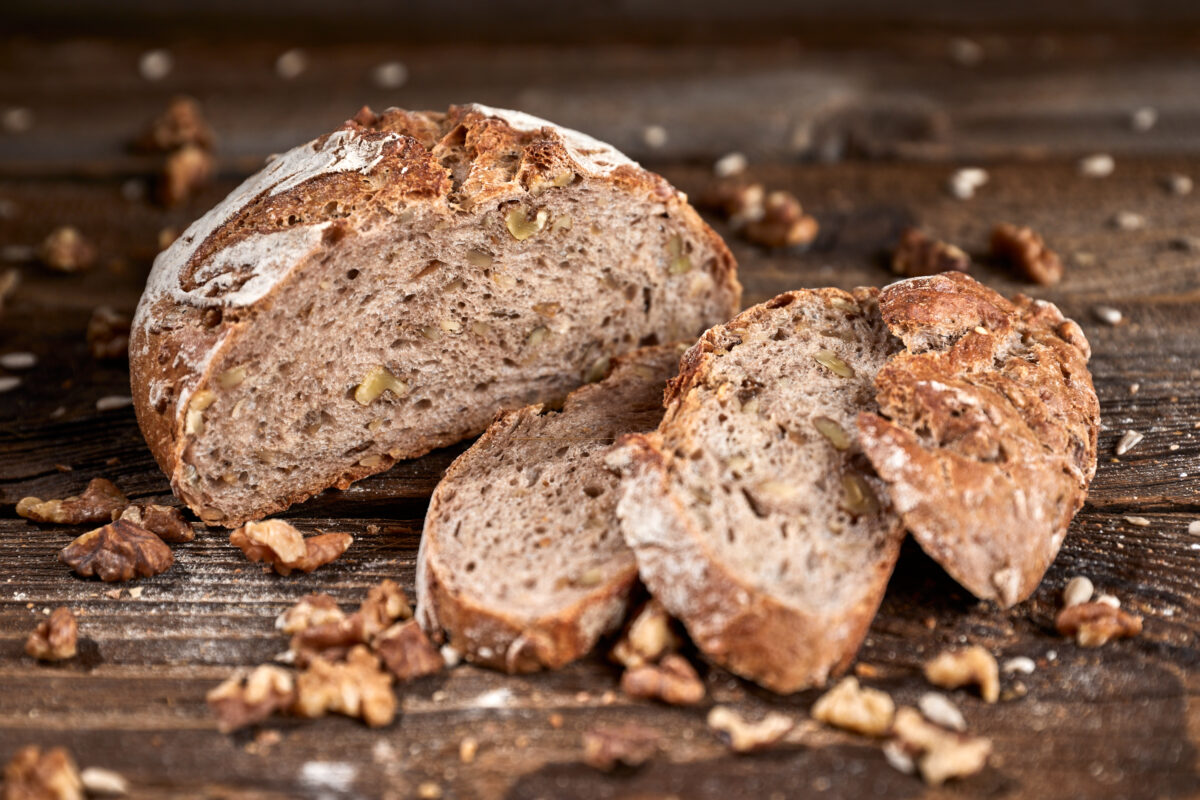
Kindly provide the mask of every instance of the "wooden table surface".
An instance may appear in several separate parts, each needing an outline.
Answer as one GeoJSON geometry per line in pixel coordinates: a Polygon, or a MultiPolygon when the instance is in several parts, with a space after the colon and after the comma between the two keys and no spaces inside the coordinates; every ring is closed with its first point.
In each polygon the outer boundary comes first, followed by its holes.
{"type": "MultiPolygon", "coordinates": [[[[1174,172],[1200,179],[1200,34],[1188,26],[1126,27],[1111,22],[1104,29],[934,31],[797,26],[772,38],[678,40],[651,34],[625,42],[588,37],[507,44],[284,40],[283,35],[215,40],[176,30],[157,39],[45,32],[0,40],[0,108],[27,107],[34,116],[30,130],[0,134],[0,270],[15,266],[22,280],[0,313],[0,352],[32,351],[39,360],[0,401],[0,761],[26,743],[67,746],[81,764],[113,768],[130,778],[139,797],[409,797],[430,780],[448,797],[1096,797],[1198,797],[1197,747],[1200,742],[1200,537],[1187,533],[1200,511],[1200,255],[1177,240],[1200,231],[1200,197],[1169,194],[1162,180],[1174,172]],[[794,287],[878,285],[891,280],[880,256],[905,226],[918,223],[978,254],[993,223],[1006,220],[1033,225],[1065,258],[1068,276],[1056,288],[1026,287],[984,262],[974,274],[1003,292],[1025,291],[1054,302],[1085,327],[1103,416],[1098,475],[1057,559],[1034,598],[1006,612],[973,600],[909,543],[859,657],[879,671],[870,682],[910,704],[926,689],[919,666],[945,647],[976,641],[1000,657],[1028,656],[1037,662],[1025,695],[988,706],[966,691],[952,692],[975,732],[993,739],[996,757],[981,775],[935,790],[889,767],[875,742],[815,726],[798,744],[755,756],[731,756],[705,726],[705,712],[633,701],[618,693],[616,669],[596,657],[555,673],[510,677],[466,666],[399,688],[401,712],[393,726],[375,731],[346,718],[270,720],[282,741],[258,747],[253,732],[220,735],[203,695],[237,666],[263,663],[287,646],[272,624],[276,615],[302,594],[324,590],[351,607],[382,577],[395,577],[410,591],[426,498],[459,447],[437,452],[285,513],[298,527],[352,530],[357,541],[341,560],[310,575],[283,578],[249,565],[217,529],[175,549],[177,564],[166,574],[136,582],[141,598],[105,596],[114,586],[75,577],[55,560],[58,549],[84,530],[35,525],[14,515],[22,496],[61,497],[104,475],[138,500],[172,501],[128,408],[100,412],[96,400],[128,393],[127,364],[92,360],[83,335],[93,307],[135,305],[164,227],[181,228],[220,199],[268,155],[332,128],[363,104],[437,108],[466,99],[521,108],[606,138],[693,195],[710,183],[712,159],[734,149],[750,156],[752,176],[795,192],[821,223],[821,236],[808,252],[770,252],[739,240],[715,219],[739,260],[747,305],[794,287]],[[128,154],[127,142],[179,91],[199,97],[219,135],[220,180],[199,197],[169,212],[136,195],[156,169],[153,159],[128,154]],[[1082,573],[1146,619],[1142,636],[1088,651],[1054,634],[1053,619],[1065,581],[1082,573]],[[607,777],[581,764],[580,735],[598,723],[637,721],[664,733],[666,752],[640,771],[607,777]],[[80,614],[80,656],[60,665],[38,665],[22,654],[23,640],[46,610],[64,603],[80,614]],[[87,274],[62,276],[26,259],[27,249],[62,223],[76,226],[99,244],[100,264],[87,274]],[[955,200],[945,189],[954,167],[985,165],[991,178],[972,201],[955,200]],[[175,69],[155,83],[137,73],[141,52],[169,46],[175,69]],[[370,81],[373,66],[395,58],[407,65],[407,84],[385,91],[370,81]],[[1117,170],[1105,179],[1082,177],[1075,160],[1093,151],[1113,154],[1117,170]],[[275,57],[298,44],[307,54],[307,70],[290,81],[275,74],[275,57]],[[951,39],[962,34],[982,46],[983,61],[970,67],[950,58],[951,39]],[[1159,112],[1151,131],[1133,131],[1129,113],[1145,105],[1159,112]],[[1140,430],[1146,439],[1119,460],[1112,450],[1124,430],[1140,430]],[[1096,304],[1116,306],[1127,320],[1114,328],[1095,319],[1096,304]],[[1142,214],[1145,227],[1122,231],[1111,221],[1120,211],[1142,214]],[[481,743],[474,763],[460,763],[458,743],[467,735],[481,743]],[[650,124],[666,129],[666,144],[652,149],[643,133],[650,124]]],[[[712,667],[704,673],[711,700],[755,712],[771,707],[804,719],[818,691],[777,698],[712,667]]]]}

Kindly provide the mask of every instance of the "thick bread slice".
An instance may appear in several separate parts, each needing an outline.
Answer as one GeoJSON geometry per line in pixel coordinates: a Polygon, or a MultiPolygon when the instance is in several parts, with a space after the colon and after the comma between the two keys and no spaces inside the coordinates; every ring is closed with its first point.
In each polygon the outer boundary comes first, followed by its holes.
{"type": "Polygon", "coordinates": [[[712,660],[775,691],[788,692],[819,684],[849,665],[878,606],[897,557],[903,532],[882,485],[860,452],[854,422],[859,410],[873,406],[874,375],[898,345],[879,319],[874,289],[787,292],[708,331],[686,355],[667,393],[665,416],[656,433],[627,437],[608,463],[624,471],[617,514],[646,586],[686,628],[698,647],[712,660]]]}
{"type": "Polygon", "coordinates": [[[898,513],[924,550],[974,595],[1009,606],[1030,596],[1058,552],[1071,519],[1083,503],[1096,467],[1099,405],[1086,364],[1091,351],[1082,331],[1053,305],[1018,295],[1012,303],[960,272],[893,283],[880,293],[883,319],[908,348],[880,371],[876,380],[879,414],[864,413],[858,420],[863,447],[881,477],[887,481],[898,513]]]}
{"type": "Polygon", "coordinates": [[[482,431],[499,409],[560,400],[612,356],[646,345],[692,338],[737,309],[740,293],[734,261],[725,245],[673,188],[602,142],[517,112],[464,105],[444,113],[391,110],[377,116],[366,109],[341,129],[278,157],[192,226],[157,259],[138,310],[130,345],[133,394],[142,431],[177,495],[207,522],[233,526],[284,508],[333,485],[344,489],[354,480],[482,431]]]}
{"type": "Polygon", "coordinates": [[[622,622],[637,573],[632,554],[620,536],[615,515],[617,478],[603,465],[603,456],[619,434],[653,429],[662,417],[662,396],[667,380],[676,374],[683,346],[660,346],[641,350],[617,359],[608,378],[570,393],[561,412],[538,405],[500,414],[482,437],[454,462],[434,492],[424,526],[417,567],[418,620],[435,639],[446,640],[472,661],[512,673],[559,667],[589,652],[599,637],[622,622]]]}

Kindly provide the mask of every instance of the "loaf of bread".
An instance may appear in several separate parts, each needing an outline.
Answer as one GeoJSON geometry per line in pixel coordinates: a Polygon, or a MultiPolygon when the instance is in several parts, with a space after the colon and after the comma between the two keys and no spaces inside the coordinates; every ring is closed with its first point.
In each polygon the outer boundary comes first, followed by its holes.
{"type": "Polygon", "coordinates": [[[725,246],[673,187],[602,142],[524,114],[471,105],[436,112],[364,111],[340,129],[277,157],[192,226],[157,259],[136,314],[130,346],[133,397],[142,432],[175,493],[206,522],[230,527],[275,512],[331,486],[344,488],[355,480],[483,431],[498,409],[558,402],[573,388],[600,374],[607,359],[638,347],[691,338],[735,312],[741,299],[734,260],[725,246]]]}
{"type": "Polygon", "coordinates": [[[874,408],[875,374],[900,347],[880,319],[874,289],[789,291],[712,329],[686,354],[666,396],[666,415],[655,433],[625,437],[608,461],[623,473],[617,515],[646,587],[686,628],[696,645],[712,661],[778,692],[789,692],[824,683],[828,676],[844,670],[855,655],[881,599],[898,554],[903,529],[888,500],[887,491],[860,450],[855,422],[860,411],[874,408]]]}
{"type": "Polygon", "coordinates": [[[1059,550],[1072,517],[1082,505],[1096,468],[1099,405],[1086,364],[1091,351],[1081,329],[1051,304],[1019,295],[1011,302],[962,273],[953,272],[891,284],[879,295],[883,320],[907,348],[879,371],[876,382],[879,413],[863,413],[858,422],[863,449],[889,488],[896,509],[920,546],[977,597],[1009,606],[1030,596],[1059,550]]]}
{"type": "Polygon", "coordinates": [[[480,439],[454,462],[434,492],[426,517],[417,566],[417,618],[435,641],[446,641],[471,661],[513,673],[558,667],[589,653],[600,636],[622,623],[637,576],[633,555],[621,538],[615,516],[617,477],[606,469],[602,458],[618,435],[654,429],[663,415],[662,397],[667,380],[676,374],[683,347],[658,345],[615,359],[611,373],[602,381],[571,392],[560,412],[538,405],[500,414],[480,439]]]}

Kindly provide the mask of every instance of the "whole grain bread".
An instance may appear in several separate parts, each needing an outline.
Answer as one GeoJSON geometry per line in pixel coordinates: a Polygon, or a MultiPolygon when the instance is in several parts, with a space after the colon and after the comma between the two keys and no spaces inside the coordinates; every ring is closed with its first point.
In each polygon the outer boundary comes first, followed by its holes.
{"type": "Polygon", "coordinates": [[[637,574],[633,555],[620,536],[615,515],[617,478],[603,465],[603,456],[619,434],[654,429],[663,415],[662,396],[667,380],[676,374],[683,347],[667,345],[642,349],[616,359],[606,379],[571,392],[560,412],[538,405],[501,413],[478,441],[455,461],[436,488],[427,514],[417,563],[418,620],[435,641],[447,641],[470,661],[514,673],[559,667],[591,651],[599,637],[623,621],[637,574]]]}
{"type": "Polygon", "coordinates": [[[737,310],[740,294],[735,262],[723,243],[673,187],[600,141],[524,114],[470,104],[442,112],[364,111],[340,129],[277,157],[187,230],[157,259],[137,311],[130,344],[132,391],[140,427],[176,494],[206,522],[233,527],[429,451],[481,432],[499,409],[560,400],[613,356],[641,346],[692,338],[737,310]]]}
{"type": "Polygon", "coordinates": [[[1031,595],[1058,551],[1072,517],[1082,505],[1096,465],[1099,406],[1087,366],[1090,348],[1079,326],[1063,316],[1054,305],[1019,295],[1011,302],[960,272],[897,282],[880,294],[882,318],[907,347],[880,370],[876,379],[878,413],[864,413],[857,419],[863,449],[889,487],[896,510],[923,549],[974,595],[1009,606],[1031,595]]]}
{"type": "Polygon", "coordinates": [[[880,320],[873,289],[789,291],[708,331],[684,358],[666,396],[667,411],[656,433],[627,436],[609,458],[610,466],[623,472],[617,512],[625,539],[635,553],[641,578],[655,597],[684,624],[696,645],[712,661],[778,692],[789,692],[820,684],[849,665],[878,606],[897,557],[903,531],[882,484],[859,449],[855,421],[860,410],[874,408],[874,375],[899,346],[880,320]]]}

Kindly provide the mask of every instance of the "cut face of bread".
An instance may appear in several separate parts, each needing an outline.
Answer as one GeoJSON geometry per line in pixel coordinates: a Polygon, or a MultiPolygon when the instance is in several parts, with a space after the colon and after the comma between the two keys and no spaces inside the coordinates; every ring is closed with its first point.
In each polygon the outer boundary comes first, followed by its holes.
{"type": "Polygon", "coordinates": [[[432,496],[418,558],[418,617],[429,634],[452,645],[473,662],[515,673],[559,667],[589,652],[600,636],[622,622],[637,574],[633,556],[622,540],[615,517],[617,478],[603,466],[603,456],[619,434],[654,429],[662,415],[662,396],[667,380],[676,374],[682,346],[645,348],[616,361],[608,378],[570,393],[561,412],[538,405],[500,414],[480,439],[454,462],[432,496]]]}
{"type": "Polygon", "coordinates": [[[879,302],[884,320],[908,348],[880,371],[876,380],[879,414],[864,413],[858,421],[863,447],[880,476],[888,482],[895,507],[922,548],[974,595],[1009,606],[1030,596],[1058,552],[1073,514],[1081,507],[1095,470],[1099,408],[1086,363],[1091,351],[1081,329],[1051,304],[1019,296],[1011,302],[959,272],[899,282],[884,289],[879,302]]]}
{"type": "Polygon", "coordinates": [[[879,604],[898,553],[903,528],[891,509],[886,490],[860,451],[854,422],[860,409],[873,407],[874,376],[897,346],[880,319],[872,289],[787,292],[708,331],[686,355],[667,395],[667,412],[656,433],[627,437],[608,462],[624,472],[617,512],[625,538],[635,552],[642,581],[671,614],[682,621],[697,646],[714,662],[779,693],[820,684],[850,663],[879,604]]]}
{"type": "Polygon", "coordinates": [[[130,346],[133,393],[142,431],[177,495],[206,521],[232,527],[311,496],[482,431],[498,409],[560,400],[616,355],[644,345],[692,338],[737,309],[740,293],[730,252],[673,188],[602,142],[518,113],[465,105],[445,113],[365,110],[343,128],[278,157],[187,230],[156,262],[137,314],[130,346]]]}

